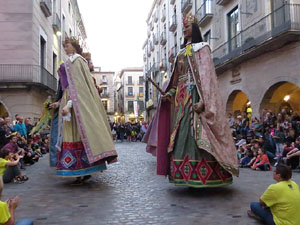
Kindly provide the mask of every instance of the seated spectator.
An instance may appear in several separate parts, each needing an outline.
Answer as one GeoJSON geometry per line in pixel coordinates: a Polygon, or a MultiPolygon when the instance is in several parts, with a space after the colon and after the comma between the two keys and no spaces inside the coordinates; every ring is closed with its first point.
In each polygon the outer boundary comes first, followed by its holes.
{"type": "Polygon", "coordinates": [[[264,150],[263,148],[259,148],[257,157],[256,158],[255,162],[254,162],[252,167],[250,167],[254,170],[264,170],[264,171],[268,170],[272,170],[271,164],[270,164],[268,156],[266,155],[264,150]]]}
{"type": "Polygon", "coordinates": [[[246,147],[245,155],[244,157],[240,159],[240,163],[241,167],[250,167],[250,165],[248,165],[254,156],[253,151],[251,149],[251,144],[248,144],[246,147]]]}
{"type": "Polygon", "coordinates": [[[237,151],[238,159],[239,160],[243,158],[244,158],[244,157],[246,154],[246,142],[245,142],[239,146],[237,151]]]}
{"type": "Polygon", "coordinates": [[[293,150],[289,151],[286,156],[287,160],[287,164],[293,169],[299,168],[299,162],[300,150],[299,152],[300,148],[300,137],[298,137],[295,142],[295,144],[293,150]]]}
{"type": "MultiPolygon", "coordinates": [[[[17,143],[18,143],[18,140],[17,133],[13,133],[7,138],[9,139],[9,143],[7,143],[4,147],[3,145],[3,149],[6,149],[10,151],[10,153],[17,154],[18,154],[24,157],[25,153],[25,151],[24,149],[19,147],[17,143]]],[[[21,169],[25,169],[24,165],[24,161],[22,159],[20,162],[21,165],[21,169]]]]}
{"type": "Polygon", "coordinates": [[[280,164],[276,168],[273,174],[274,180],[278,182],[275,184],[271,184],[264,193],[259,200],[259,202],[252,202],[250,206],[251,210],[248,210],[248,215],[253,218],[261,220],[269,225],[300,225],[300,192],[299,187],[294,181],[290,180],[292,176],[292,171],[288,166],[280,164]]]}
{"type": "Polygon", "coordinates": [[[13,181],[15,183],[21,183],[28,180],[28,177],[24,175],[21,174],[19,166],[19,162],[22,157],[21,155],[15,154],[15,155],[9,152],[9,150],[3,149],[0,152],[0,179],[3,178],[3,182],[5,183],[9,183],[13,181]]]}
{"type": "Polygon", "coordinates": [[[242,167],[246,167],[251,168],[256,160],[258,153],[257,151],[253,151],[253,156],[250,161],[249,163],[248,163],[244,166],[242,167]]]}
{"type": "Polygon", "coordinates": [[[235,143],[236,147],[238,147],[244,143],[246,143],[246,139],[245,139],[241,134],[237,135],[236,145],[235,143]]]}
{"type": "MultiPolygon", "coordinates": [[[[0,200],[0,224],[7,225],[33,225],[33,220],[31,219],[22,219],[17,222],[15,222],[15,211],[19,204],[20,200],[21,199],[17,196],[15,196],[15,197],[4,202],[0,200]]],[[[2,191],[0,188],[0,198],[1,200],[2,191]]]]}

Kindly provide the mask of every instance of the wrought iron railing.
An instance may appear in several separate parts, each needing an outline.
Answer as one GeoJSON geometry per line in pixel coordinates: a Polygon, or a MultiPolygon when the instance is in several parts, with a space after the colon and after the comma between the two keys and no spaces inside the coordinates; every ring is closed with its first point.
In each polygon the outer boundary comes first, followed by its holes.
{"type": "Polygon", "coordinates": [[[40,6],[46,17],[47,17],[51,16],[52,12],[52,0],[40,0],[40,6]]]}
{"type": "Polygon", "coordinates": [[[164,22],[166,18],[166,9],[164,9],[162,10],[161,21],[164,22]]]}
{"type": "Polygon", "coordinates": [[[53,15],[53,26],[56,31],[61,31],[61,21],[58,14],[56,13],[54,14],[53,15]]]}
{"type": "Polygon", "coordinates": [[[170,31],[175,31],[175,30],[177,26],[177,19],[176,15],[173,15],[170,21],[169,28],[170,31]]]}
{"type": "Polygon", "coordinates": [[[200,23],[204,18],[205,16],[213,14],[212,13],[212,0],[205,0],[198,10],[197,13],[197,19],[200,23]]]}
{"type": "Polygon", "coordinates": [[[189,6],[191,7],[192,5],[192,0],[182,0],[181,3],[181,12],[184,12],[188,5],[189,6]]]}
{"type": "Polygon", "coordinates": [[[32,65],[10,64],[0,64],[0,83],[23,83],[30,84],[41,85],[45,86],[54,91],[58,90],[57,89],[57,79],[48,71],[40,66],[32,65]]]}
{"type": "Polygon", "coordinates": [[[249,50],[249,49],[260,45],[266,41],[270,40],[288,31],[300,31],[300,4],[284,4],[283,6],[273,11],[262,19],[243,30],[237,35],[219,47],[213,50],[213,54],[214,60],[216,66],[220,65],[227,61],[235,58],[243,54],[249,50]]]}
{"type": "Polygon", "coordinates": [[[162,31],[164,32],[162,32],[161,31],[160,42],[163,46],[166,42],[166,31],[162,31]]]}

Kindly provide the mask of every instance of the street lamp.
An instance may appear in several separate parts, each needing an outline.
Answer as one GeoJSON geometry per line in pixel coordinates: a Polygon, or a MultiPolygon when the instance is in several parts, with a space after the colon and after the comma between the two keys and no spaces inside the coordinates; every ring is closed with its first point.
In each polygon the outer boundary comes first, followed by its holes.
{"type": "Polygon", "coordinates": [[[286,95],[283,100],[286,102],[290,99],[290,96],[288,95],[286,95]]]}

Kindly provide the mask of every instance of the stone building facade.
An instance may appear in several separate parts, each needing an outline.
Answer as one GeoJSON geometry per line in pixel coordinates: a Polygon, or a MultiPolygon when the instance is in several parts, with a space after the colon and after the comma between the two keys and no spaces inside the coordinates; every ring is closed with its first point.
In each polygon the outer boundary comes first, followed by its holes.
{"type": "Polygon", "coordinates": [[[109,119],[112,121],[114,120],[113,115],[114,117],[115,110],[114,105],[115,107],[114,90],[114,84],[113,80],[115,75],[115,72],[110,72],[100,71],[100,69],[96,67],[95,66],[95,70],[92,73],[96,80],[97,85],[101,87],[102,89],[101,98],[105,109],[107,113],[109,119]]]}
{"type": "MultiPolygon", "coordinates": [[[[144,76],[152,76],[161,86],[164,72],[170,77],[171,66],[174,58],[179,49],[182,32],[182,13],[194,13],[197,17],[199,26],[204,40],[210,44],[218,78],[220,90],[223,98],[227,113],[231,112],[236,115],[251,107],[253,116],[258,117],[263,108],[277,113],[284,108],[291,112],[300,112],[300,105],[297,100],[300,96],[300,81],[299,70],[300,65],[297,61],[300,53],[300,0],[173,0],[169,1],[155,0],[147,18],[148,33],[144,46],[144,76]],[[169,53],[166,69],[155,65],[165,56],[165,52],[169,53]],[[157,34],[159,42],[154,41],[157,34]]],[[[154,98],[154,108],[158,98],[154,87],[150,84],[146,84],[146,102],[154,98]]],[[[154,114],[148,109],[148,115],[154,114]]]]}
{"type": "Polygon", "coordinates": [[[118,121],[126,122],[130,121],[133,122],[140,121],[144,121],[145,115],[144,85],[143,68],[138,67],[136,68],[126,68],[122,70],[118,73],[118,77],[116,79],[116,85],[115,83],[117,94],[116,98],[117,100],[118,108],[116,109],[115,118],[118,121]]]}
{"type": "Polygon", "coordinates": [[[0,7],[1,16],[0,20],[1,24],[0,29],[1,33],[0,46],[0,117],[7,115],[12,117],[17,113],[22,116],[26,117],[30,117],[36,120],[39,118],[43,109],[43,102],[50,96],[55,96],[57,88],[57,69],[60,61],[66,59],[62,44],[64,39],[68,36],[74,36],[79,38],[81,45],[87,50],[85,30],[77,3],[77,0],[9,0],[11,1],[0,0],[0,7]]]}

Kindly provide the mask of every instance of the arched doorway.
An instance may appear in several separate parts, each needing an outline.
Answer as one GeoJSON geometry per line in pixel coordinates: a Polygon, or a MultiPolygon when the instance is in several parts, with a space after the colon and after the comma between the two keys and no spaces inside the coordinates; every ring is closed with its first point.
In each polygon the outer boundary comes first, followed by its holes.
{"type": "Polygon", "coordinates": [[[2,118],[8,116],[9,116],[9,114],[5,106],[0,102],[0,117],[2,118]]]}
{"type": "Polygon", "coordinates": [[[266,92],[264,96],[260,105],[260,111],[263,109],[267,109],[275,113],[279,112],[283,109],[285,109],[287,113],[291,114],[293,112],[300,112],[300,105],[299,101],[300,97],[300,88],[296,85],[292,83],[288,82],[278,82],[270,87],[266,92]]]}
{"type": "Polygon", "coordinates": [[[234,117],[241,114],[243,112],[247,112],[249,118],[251,118],[252,109],[251,108],[251,103],[249,99],[245,93],[243,91],[239,90],[234,90],[229,96],[226,106],[226,113],[232,113],[234,117]]]}

